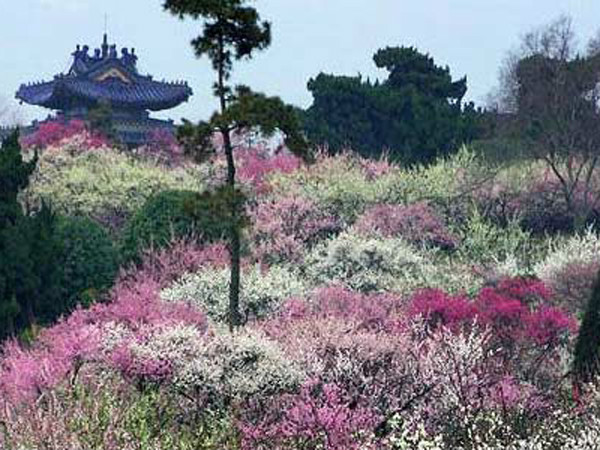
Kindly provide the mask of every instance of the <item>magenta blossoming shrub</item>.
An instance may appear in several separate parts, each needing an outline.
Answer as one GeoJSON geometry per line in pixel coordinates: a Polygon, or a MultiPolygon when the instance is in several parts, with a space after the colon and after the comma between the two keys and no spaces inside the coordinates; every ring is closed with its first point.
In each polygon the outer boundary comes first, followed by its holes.
{"type": "Polygon", "coordinates": [[[284,197],[260,202],[249,212],[252,224],[251,235],[256,259],[265,263],[300,262],[304,253],[320,240],[325,238],[340,230],[341,226],[339,220],[322,210],[310,200],[299,197],[284,197]]]}
{"type": "Polygon", "coordinates": [[[358,231],[364,234],[387,237],[401,237],[412,243],[429,245],[451,250],[457,246],[457,238],[450,233],[443,221],[430,206],[425,203],[417,203],[409,205],[376,205],[370,208],[360,217],[355,225],[358,231]]]}
{"type": "Polygon", "coordinates": [[[81,137],[79,144],[82,147],[93,149],[107,146],[109,144],[107,140],[97,133],[90,132],[84,121],[78,120],[72,120],[68,122],[52,121],[42,123],[35,132],[22,138],[21,143],[24,148],[31,148],[44,149],[52,146],[56,146],[67,140],[71,139],[77,136],[81,137]]]}
{"type": "Polygon", "coordinates": [[[553,383],[559,383],[563,375],[557,369],[557,362],[561,356],[561,351],[573,336],[576,329],[576,320],[565,311],[549,304],[549,292],[539,281],[522,279],[508,279],[500,282],[497,286],[483,288],[473,300],[458,296],[451,296],[439,290],[431,290],[423,291],[414,296],[409,311],[410,317],[423,316],[431,328],[437,329],[441,326],[458,333],[463,333],[475,325],[489,329],[491,333],[488,343],[494,351],[494,358],[497,362],[497,373],[506,376],[514,376],[533,384],[536,388],[553,383]]]}
{"type": "Polygon", "coordinates": [[[439,289],[429,289],[418,292],[414,295],[408,312],[412,316],[421,316],[426,317],[429,323],[434,327],[441,325],[454,329],[459,325],[471,323],[476,316],[478,311],[475,303],[463,296],[452,296],[439,289]]]}
{"type": "Polygon", "coordinates": [[[440,290],[428,290],[422,291],[413,296],[409,314],[414,317],[420,315],[427,318],[430,324],[434,326],[441,325],[456,329],[469,324],[475,319],[481,325],[491,327],[498,338],[513,341],[526,340],[541,344],[556,346],[561,337],[575,331],[575,320],[561,309],[551,306],[551,294],[541,281],[517,278],[503,280],[496,286],[482,288],[474,300],[459,296],[451,296],[440,290]]]}

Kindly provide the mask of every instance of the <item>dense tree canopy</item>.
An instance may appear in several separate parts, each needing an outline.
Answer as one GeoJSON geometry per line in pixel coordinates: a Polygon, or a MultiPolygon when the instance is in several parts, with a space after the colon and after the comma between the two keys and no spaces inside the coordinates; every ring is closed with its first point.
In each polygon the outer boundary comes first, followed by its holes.
{"type": "Polygon", "coordinates": [[[377,51],[373,58],[376,66],[389,72],[384,82],[365,80],[360,76],[355,77],[320,74],[307,84],[314,98],[312,106],[305,113],[305,128],[310,138],[318,143],[326,144],[333,151],[349,147],[366,156],[378,156],[387,150],[393,159],[409,163],[432,161],[435,157],[446,154],[477,135],[479,115],[472,104],[463,105],[462,101],[467,89],[466,77],[453,82],[448,67],[438,67],[432,58],[411,47],[387,48],[377,51]]]}

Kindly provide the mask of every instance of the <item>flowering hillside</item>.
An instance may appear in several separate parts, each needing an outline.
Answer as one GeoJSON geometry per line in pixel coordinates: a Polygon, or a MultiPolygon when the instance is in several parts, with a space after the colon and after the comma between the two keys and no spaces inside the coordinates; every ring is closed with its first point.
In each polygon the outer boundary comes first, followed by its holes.
{"type": "Polygon", "coordinates": [[[426,167],[404,168],[382,161],[367,161],[347,152],[336,156],[319,155],[310,166],[285,151],[270,156],[257,149],[241,149],[238,160],[246,211],[240,297],[243,326],[231,334],[226,327],[228,300],[228,249],[213,224],[192,207],[225,178],[221,154],[200,166],[179,159],[176,165],[141,156],[135,157],[106,147],[84,148],[72,140],[43,150],[37,172],[21,201],[30,205],[48,199],[61,214],[87,217],[108,228],[117,248],[131,238],[132,220],[150,236],[136,260],[124,262],[116,279],[101,301],[78,309],[28,339],[5,341],[0,359],[0,448],[55,449],[236,449],[251,450],[468,449],[477,450],[592,449],[600,440],[600,390],[574,388],[569,374],[575,337],[600,255],[600,238],[592,227],[582,234],[573,233],[563,207],[546,208],[540,192],[550,195],[558,186],[541,167],[491,169],[465,147],[455,156],[426,167]],[[175,200],[157,212],[144,206],[163,190],[172,192],[159,201],[175,200]],[[530,183],[508,183],[527,171],[530,183]],[[191,227],[176,227],[189,212],[191,227]],[[157,240],[167,232],[169,244],[157,240]]]}

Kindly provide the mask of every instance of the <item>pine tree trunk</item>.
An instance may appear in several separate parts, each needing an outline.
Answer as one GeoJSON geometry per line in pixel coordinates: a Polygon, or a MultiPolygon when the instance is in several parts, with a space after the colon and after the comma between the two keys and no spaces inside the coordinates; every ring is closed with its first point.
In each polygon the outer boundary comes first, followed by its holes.
{"type": "Polygon", "coordinates": [[[240,326],[239,297],[240,291],[241,255],[241,243],[239,225],[239,218],[238,203],[235,197],[235,162],[233,156],[233,148],[229,131],[222,131],[227,162],[228,172],[228,185],[231,190],[231,206],[230,216],[231,220],[229,235],[230,269],[229,304],[229,327],[231,331],[240,326]]]}

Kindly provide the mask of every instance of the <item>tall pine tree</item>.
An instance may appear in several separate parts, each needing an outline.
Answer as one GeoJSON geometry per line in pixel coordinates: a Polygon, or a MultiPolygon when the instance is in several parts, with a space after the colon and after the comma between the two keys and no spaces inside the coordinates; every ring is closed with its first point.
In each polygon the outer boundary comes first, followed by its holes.
{"type": "Polygon", "coordinates": [[[188,122],[182,128],[180,136],[186,148],[200,157],[212,151],[210,135],[215,132],[221,134],[227,162],[227,190],[223,191],[229,200],[230,217],[229,235],[230,267],[229,324],[231,329],[240,325],[239,300],[240,282],[241,238],[240,224],[243,220],[243,203],[236,188],[236,169],[232,133],[259,130],[267,137],[278,131],[284,134],[286,145],[296,153],[307,156],[307,144],[299,130],[299,121],[293,108],[285,104],[278,98],[255,93],[246,87],[233,88],[228,83],[232,73],[234,61],[252,58],[257,51],[266,49],[271,44],[271,31],[270,22],[262,21],[256,9],[248,6],[246,0],[166,0],[163,8],[182,19],[189,17],[202,22],[201,34],[192,40],[191,44],[197,57],[208,57],[216,74],[217,81],[214,85],[214,95],[218,98],[220,108],[209,121],[194,125],[188,122]]]}

